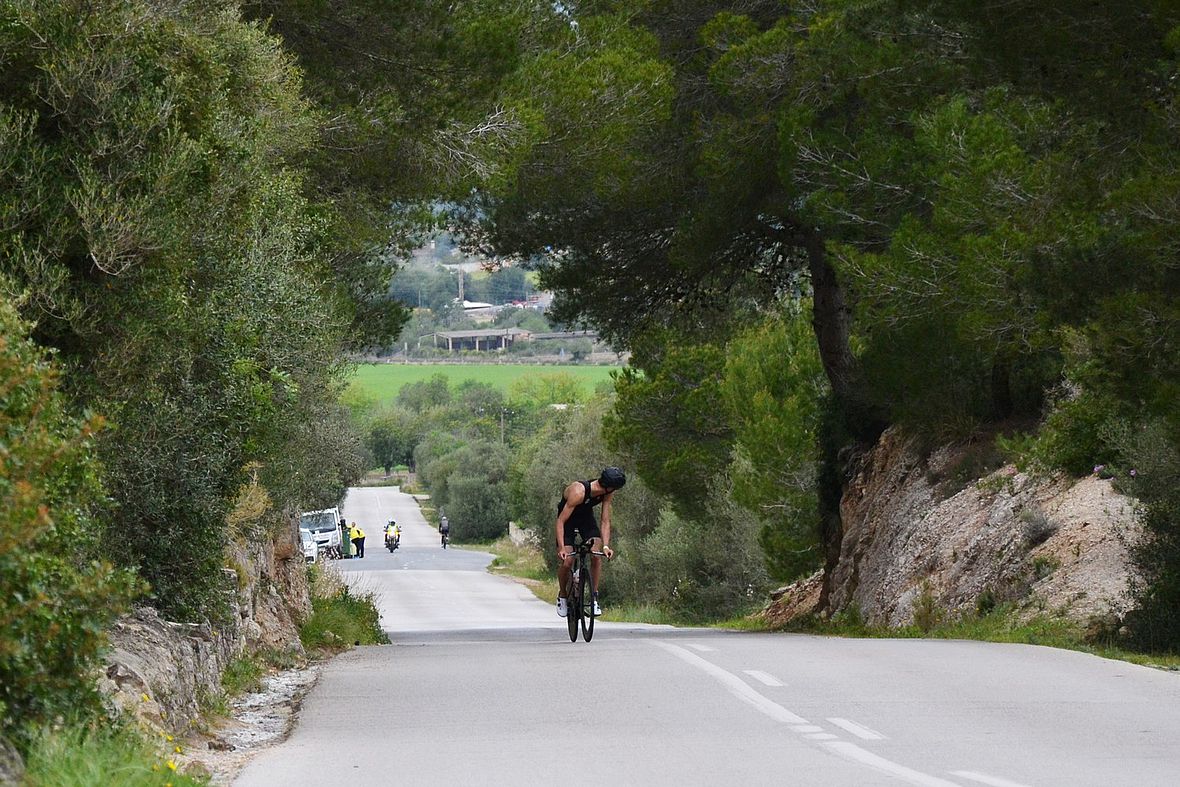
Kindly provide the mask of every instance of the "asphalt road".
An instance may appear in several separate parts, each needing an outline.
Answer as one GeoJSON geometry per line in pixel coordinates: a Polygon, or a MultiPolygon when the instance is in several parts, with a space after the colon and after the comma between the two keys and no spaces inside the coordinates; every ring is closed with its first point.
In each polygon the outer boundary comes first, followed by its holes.
{"type": "Polygon", "coordinates": [[[376,593],[393,645],[359,648],[333,660],[305,702],[298,726],[285,743],[259,756],[239,777],[237,785],[531,785],[566,781],[625,785],[734,784],[817,785],[1178,785],[1180,777],[1180,675],[1050,648],[941,640],[858,640],[600,623],[592,643],[569,643],[563,619],[518,584],[483,571],[491,555],[441,547],[410,497],[387,489],[352,489],[344,512],[372,534],[367,558],[343,563],[351,582],[376,593]],[[380,527],[392,514],[404,525],[403,547],[392,554],[380,548],[380,527]]]}

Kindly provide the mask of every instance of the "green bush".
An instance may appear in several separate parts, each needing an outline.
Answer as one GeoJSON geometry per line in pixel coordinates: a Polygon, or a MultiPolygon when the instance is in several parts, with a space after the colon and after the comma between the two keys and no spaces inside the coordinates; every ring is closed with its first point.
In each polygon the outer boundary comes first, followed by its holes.
{"type": "Polygon", "coordinates": [[[1118,476],[1116,483],[1139,498],[1141,519],[1148,537],[1134,548],[1133,555],[1145,578],[1134,589],[1139,607],[1129,618],[1134,639],[1139,646],[1154,651],[1163,650],[1180,651],[1180,452],[1177,448],[1180,442],[1164,421],[1154,421],[1138,428],[1125,428],[1115,438],[1121,449],[1122,464],[1128,469],[1118,476]]]}
{"type": "Polygon", "coordinates": [[[683,620],[696,621],[715,620],[743,612],[763,602],[768,583],[763,552],[757,540],[762,525],[751,513],[715,493],[702,517],[694,520],[685,519],[668,510],[662,514],[654,531],[642,538],[619,540],[619,555],[609,569],[602,593],[609,603],[654,604],[683,620]]]}
{"type": "Polygon", "coordinates": [[[313,613],[300,629],[300,637],[304,646],[310,649],[335,650],[355,645],[387,644],[388,639],[380,625],[380,616],[371,595],[356,594],[344,585],[333,596],[312,598],[313,613]]]}
{"type": "Polygon", "coordinates": [[[466,475],[453,474],[448,484],[450,501],[446,510],[451,528],[451,534],[454,539],[461,542],[486,541],[495,539],[507,533],[508,525],[508,487],[504,481],[490,482],[485,478],[466,475]]]}
{"type": "Polygon", "coordinates": [[[56,373],[40,351],[25,337],[25,328],[7,303],[0,302],[0,595],[5,611],[0,617],[0,709],[0,734],[13,734],[19,742],[27,741],[31,729],[60,715],[98,712],[99,706],[91,672],[97,662],[108,622],[126,608],[139,586],[133,576],[94,558],[98,525],[96,515],[103,498],[91,441],[101,422],[96,418],[83,422],[69,416],[56,389],[56,373]]]}

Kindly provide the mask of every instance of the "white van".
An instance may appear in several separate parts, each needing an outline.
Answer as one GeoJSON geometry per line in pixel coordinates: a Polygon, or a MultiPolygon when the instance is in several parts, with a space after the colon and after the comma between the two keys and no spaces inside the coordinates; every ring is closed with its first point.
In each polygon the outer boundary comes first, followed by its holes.
{"type": "Polygon", "coordinates": [[[309,531],[315,540],[319,551],[331,557],[339,557],[341,550],[341,535],[339,527],[340,513],[338,507],[323,510],[301,513],[300,528],[309,531]]]}

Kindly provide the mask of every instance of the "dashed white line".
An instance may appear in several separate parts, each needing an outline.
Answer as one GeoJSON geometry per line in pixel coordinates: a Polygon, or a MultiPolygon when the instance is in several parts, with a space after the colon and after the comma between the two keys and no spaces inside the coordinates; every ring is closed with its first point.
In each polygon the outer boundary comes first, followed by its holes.
{"type": "Polygon", "coordinates": [[[757,670],[745,670],[744,673],[770,687],[780,687],[784,685],[775,677],[765,672],[757,670]]]}
{"type": "MultiPolygon", "coordinates": [[[[791,729],[804,734],[805,724],[808,729],[805,735],[823,735],[822,728],[814,725],[760,694],[741,678],[714,664],[682,647],[658,640],[650,640],[651,644],[663,649],[712,676],[724,685],[737,697],[773,719],[792,725],[791,729]]],[[[853,743],[839,740],[821,739],[815,742],[838,755],[921,787],[962,787],[954,782],[917,771],[886,759],[864,749],[853,743]]]]}
{"type": "Polygon", "coordinates": [[[839,741],[830,741],[822,744],[839,755],[921,787],[961,787],[953,782],[908,768],[872,753],[851,742],[839,741]]]}
{"type": "Polygon", "coordinates": [[[721,682],[736,696],[775,720],[790,724],[806,724],[807,720],[800,717],[761,695],[740,678],[679,646],[656,640],[651,644],[666,650],[681,659],[709,674],[721,682]]]}
{"type": "Polygon", "coordinates": [[[864,740],[884,740],[885,736],[871,729],[852,721],[841,718],[827,718],[829,722],[851,733],[864,740]]]}
{"type": "Polygon", "coordinates": [[[804,737],[811,740],[834,740],[838,739],[838,735],[824,732],[819,733],[814,733],[806,734],[804,737]]]}
{"type": "Polygon", "coordinates": [[[991,787],[1026,787],[1026,785],[997,777],[970,771],[954,771],[950,774],[966,779],[988,785],[991,787]]]}

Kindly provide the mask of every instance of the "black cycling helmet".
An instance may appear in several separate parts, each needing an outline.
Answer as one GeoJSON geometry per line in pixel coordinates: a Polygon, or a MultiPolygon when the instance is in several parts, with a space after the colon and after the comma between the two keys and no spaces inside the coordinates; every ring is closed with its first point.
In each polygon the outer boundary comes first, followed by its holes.
{"type": "Polygon", "coordinates": [[[604,468],[598,480],[602,486],[610,490],[619,489],[625,485],[626,479],[624,471],[618,467],[611,466],[604,468]]]}

